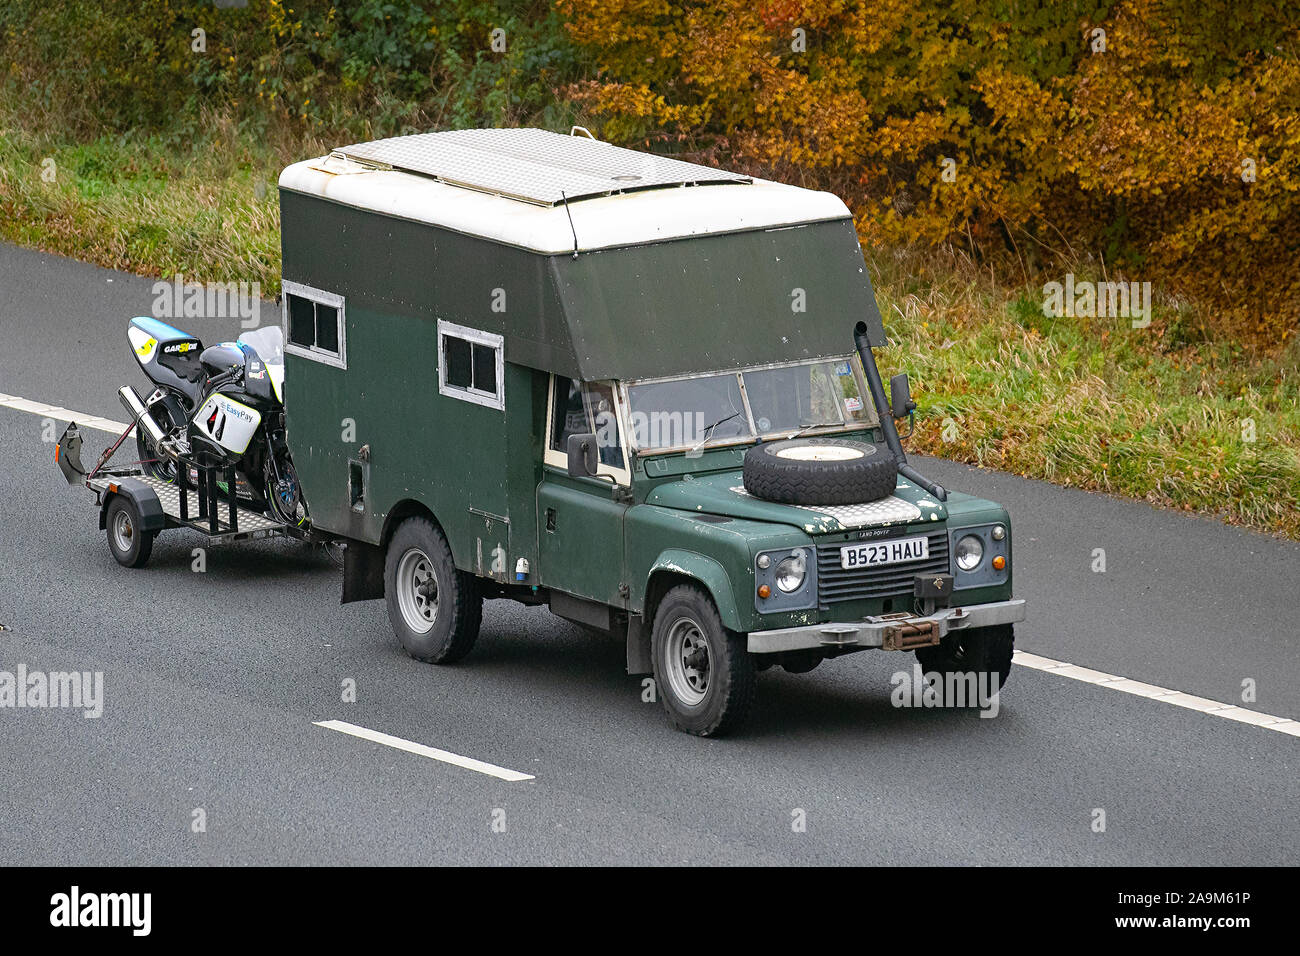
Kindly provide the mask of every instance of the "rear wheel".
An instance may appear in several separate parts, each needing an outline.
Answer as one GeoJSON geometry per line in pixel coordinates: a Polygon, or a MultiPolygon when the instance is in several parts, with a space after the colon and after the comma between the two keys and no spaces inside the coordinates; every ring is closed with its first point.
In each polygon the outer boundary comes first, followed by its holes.
{"type": "Polygon", "coordinates": [[[130,500],[119,495],[109,504],[106,516],[106,532],[110,551],[117,562],[125,567],[138,568],[144,565],[150,556],[155,532],[141,529],[138,511],[130,500]]]}
{"type": "Polygon", "coordinates": [[[1013,625],[1005,624],[990,627],[949,632],[937,646],[918,648],[915,653],[925,673],[938,675],[938,689],[945,706],[979,706],[979,700],[970,700],[969,685],[946,679],[948,675],[975,673],[978,689],[987,688],[989,695],[996,694],[1008,679],[1012,661],[1014,640],[1013,625]],[[960,688],[960,700],[953,692],[960,688]]]}
{"type": "Polygon", "coordinates": [[[136,429],[136,441],[138,458],[141,464],[141,469],[146,476],[169,483],[175,483],[177,476],[177,466],[176,462],[162,455],[147,432],[137,424],[136,429]]]}
{"type": "Polygon", "coordinates": [[[425,518],[411,518],[401,524],[388,545],[385,564],[385,593],[391,625],[404,651],[415,659],[434,664],[455,663],[469,653],[478,635],[482,616],[482,596],[474,576],[456,569],[446,537],[425,518]]]}
{"type": "Polygon", "coordinates": [[[698,736],[716,736],[732,731],[742,725],[752,706],[755,690],[755,664],[747,649],[745,636],[726,629],[710,596],[701,587],[685,584],[672,588],[663,598],[656,612],[652,635],[652,656],[655,681],[671,724],[677,729],[698,736]]]}

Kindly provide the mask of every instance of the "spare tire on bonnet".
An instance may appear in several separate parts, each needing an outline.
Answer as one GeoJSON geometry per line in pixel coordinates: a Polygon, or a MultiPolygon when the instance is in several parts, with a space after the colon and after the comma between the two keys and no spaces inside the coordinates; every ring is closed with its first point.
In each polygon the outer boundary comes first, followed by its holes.
{"type": "Polygon", "coordinates": [[[807,438],[760,443],[746,453],[743,463],[743,483],[746,491],[757,497],[786,504],[839,505],[872,501],[891,495],[896,486],[898,467],[896,458],[885,446],[850,440],[807,438]]]}

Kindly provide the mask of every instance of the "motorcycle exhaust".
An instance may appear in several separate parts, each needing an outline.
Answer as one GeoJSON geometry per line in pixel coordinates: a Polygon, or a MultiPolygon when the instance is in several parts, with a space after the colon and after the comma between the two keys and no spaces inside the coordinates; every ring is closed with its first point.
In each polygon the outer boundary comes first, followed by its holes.
{"type": "Polygon", "coordinates": [[[149,413],[141,399],[131,386],[125,385],[120,388],[118,394],[120,400],[127,412],[131,415],[137,426],[146,430],[157,448],[162,451],[162,444],[165,434],[161,428],[149,413]]]}

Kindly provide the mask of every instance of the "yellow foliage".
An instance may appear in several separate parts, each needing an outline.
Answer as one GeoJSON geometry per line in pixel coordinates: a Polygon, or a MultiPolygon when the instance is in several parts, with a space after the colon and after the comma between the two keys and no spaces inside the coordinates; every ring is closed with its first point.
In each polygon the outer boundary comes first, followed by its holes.
{"type": "Polygon", "coordinates": [[[596,60],[597,78],[565,91],[604,124],[605,136],[628,144],[667,139],[704,158],[838,193],[850,204],[865,240],[886,243],[959,243],[977,255],[1048,273],[1084,253],[1097,256],[1132,280],[1149,280],[1216,304],[1219,331],[1262,343],[1283,343],[1300,323],[1300,9],[1278,1],[1195,3],[1190,0],[1035,0],[995,5],[979,0],[883,0],[868,4],[803,0],[712,0],[706,3],[671,3],[664,0],[557,0],[572,38],[596,60]]]}

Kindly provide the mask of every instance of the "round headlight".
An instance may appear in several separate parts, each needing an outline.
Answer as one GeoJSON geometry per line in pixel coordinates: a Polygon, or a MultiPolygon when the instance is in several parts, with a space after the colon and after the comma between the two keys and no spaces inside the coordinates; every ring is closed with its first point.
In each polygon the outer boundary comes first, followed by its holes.
{"type": "Polygon", "coordinates": [[[788,593],[798,590],[802,585],[806,576],[806,562],[802,552],[795,552],[785,558],[777,565],[775,573],[775,580],[778,587],[781,591],[788,593]]]}
{"type": "Polygon", "coordinates": [[[982,561],[984,549],[981,539],[975,535],[966,535],[958,541],[955,551],[955,560],[958,567],[963,571],[969,572],[975,570],[982,561]]]}

